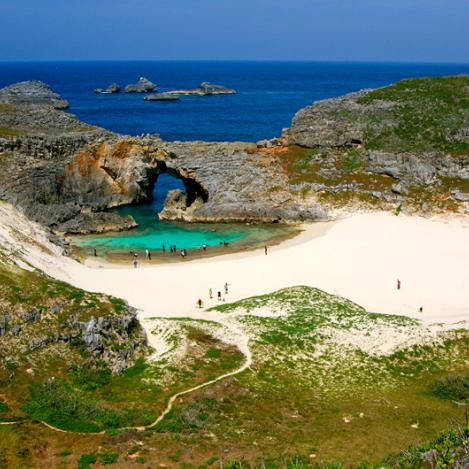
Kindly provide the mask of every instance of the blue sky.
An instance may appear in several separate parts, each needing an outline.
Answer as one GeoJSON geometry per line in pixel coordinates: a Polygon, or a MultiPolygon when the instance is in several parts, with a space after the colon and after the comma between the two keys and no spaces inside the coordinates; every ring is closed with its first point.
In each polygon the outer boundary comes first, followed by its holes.
{"type": "Polygon", "coordinates": [[[155,0],[0,0],[0,60],[163,59],[307,60],[469,62],[469,0],[155,0]]]}

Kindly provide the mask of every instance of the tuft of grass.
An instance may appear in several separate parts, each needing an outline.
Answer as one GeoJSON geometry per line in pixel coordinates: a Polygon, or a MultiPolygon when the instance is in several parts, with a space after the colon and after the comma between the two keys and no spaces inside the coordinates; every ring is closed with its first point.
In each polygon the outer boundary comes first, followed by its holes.
{"type": "Polygon", "coordinates": [[[431,392],[435,395],[446,400],[461,401],[465,401],[469,400],[469,375],[465,374],[466,375],[454,375],[438,379],[431,387],[431,392]]]}

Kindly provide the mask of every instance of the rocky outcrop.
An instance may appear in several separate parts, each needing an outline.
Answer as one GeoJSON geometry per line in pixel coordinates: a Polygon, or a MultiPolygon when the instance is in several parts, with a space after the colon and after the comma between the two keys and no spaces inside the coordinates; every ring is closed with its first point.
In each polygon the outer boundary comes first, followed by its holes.
{"type": "Polygon", "coordinates": [[[157,89],[157,85],[151,82],[151,81],[144,77],[140,77],[140,78],[137,83],[133,84],[129,84],[125,86],[125,92],[130,93],[142,93],[155,92],[157,89]]]}
{"type": "MultiPolygon", "coordinates": [[[[118,300],[119,311],[103,310],[106,300],[104,296],[98,301],[91,302],[86,293],[77,290],[68,292],[68,296],[49,298],[44,298],[41,306],[29,306],[27,302],[11,304],[4,294],[0,303],[0,358],[2,362],[24,360],[46,349],[56,353],[56,346],[60,344],[72,350],[79,346],[96,361],[104,361],[113,372],[119,372],[133,364],[138,357],[147,352],[147,341],[146,336],[137,319],[137,311],[118,300]],[[83,298],[84,304],[78,309],[75,298],[83,298]],[[84,307],[87,303],[93,307],[92,309],[84,307]]],[[[30,275],[29,291],[35,291],[38,275],[30,275]]],[[[53,285],[53,280],[48,284],[53,285]]]]}
{"type": "Polygon", "coordinates": [[[33,81],[26,81],[10,85],[4,88],[0,89],[0,103],[37,105],[49,105],[56,109],[67,109],[69,106],[68,102],[60,97],[57,93],[53,92],[49,86],[40,81],[35,80],[33,81]]]}
{"type": "Polygon", "coordinates": [[[215,85],[207,82],[202,82],[197,88],[191,89],[186,89],[169,91],[168,94],[179,95],[187,95],[204,96],[226,94],[234,94],[237,92],[233,89],[227,88],[223,86],[219,85],[215,85]]]}
{"type": "Polygon", "coordinates": [[[122,217],[116,213],[108,212],[82,212],[73,218],[57,225],[55,229],[58,233],[81,234],[113,232],[129,230],[138,226],[136,222],[132,216],[122,217]]]}
{"type": "Polygon", "coordinates": [[[167,93],[159,93],[150,95],[144,97],[144,100],[149,101],[177,101],[180,99],[179,95],[175,94],[167,93]]]}
{"type": "Polygon", "coordinates": [[[121,88],[120,89],[120,85],[114,82],[115,83],[110,84],[107,88],[103,89],[104,88],[95,88],[94,93],[101,94],[112,94],[119,93],[121,88]]]}

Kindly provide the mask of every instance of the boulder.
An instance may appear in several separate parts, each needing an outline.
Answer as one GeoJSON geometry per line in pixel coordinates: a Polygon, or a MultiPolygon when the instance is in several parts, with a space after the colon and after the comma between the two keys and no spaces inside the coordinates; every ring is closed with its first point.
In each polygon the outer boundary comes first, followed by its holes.
{"type": "Polygon", "coordinates": [[[138,93],[155,92],[157,89],[157,85],[153,83],[146,78],[141,76],[137,83],[133,84],[129,84],[125,86],[125,92],[130,93],[138,93]]]}

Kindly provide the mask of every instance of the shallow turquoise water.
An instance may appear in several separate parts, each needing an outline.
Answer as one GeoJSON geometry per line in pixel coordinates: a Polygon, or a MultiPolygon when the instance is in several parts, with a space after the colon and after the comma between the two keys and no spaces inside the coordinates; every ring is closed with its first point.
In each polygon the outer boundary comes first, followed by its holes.
{"type": "Polygon", "coordinates": [[[132,215],[139,225],[136,229],[129,231],[96,235],[73,236],[72,243],[90,254],[95,247],[100,255],[117,252],[142,251],[146,249],[153,251],[162,251],[163,244],[168,251],[170,245],[176,245],[177,249],[200,249],[202,245],[217,246],[225,242],[247,247],[261,244],[266,242],[274,237],[288,234],[292,230],[285,226],[273,225],[219,224],[159,221],[156,214],[162,209],[165,197],[168,191],[175,188],[184,189],[181,181],[163,173],[158,179],[153,192],[153,204],[122,207],[113,210],[124,216],[132,215]]]}

